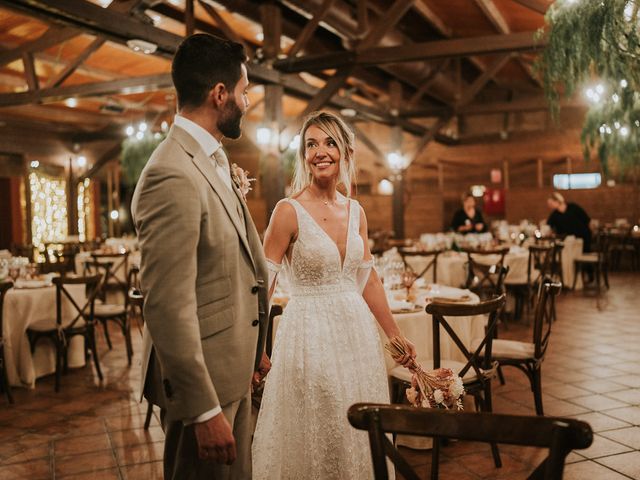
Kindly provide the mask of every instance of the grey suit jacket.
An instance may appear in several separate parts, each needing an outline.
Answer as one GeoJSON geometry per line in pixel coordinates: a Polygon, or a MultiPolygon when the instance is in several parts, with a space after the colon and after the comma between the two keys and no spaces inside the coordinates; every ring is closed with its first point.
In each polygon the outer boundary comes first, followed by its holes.
{"type": "Polygon", "coordinates": [[[259,237],[248,210],[237,189],[231,190],[223,184],[211,159],[204,154],[196,140],[181,128],[173,126],[165,140],[155,151],[141,174],[132,201],[132,212],[141,250],[141,286],[145,297],[144,308],[145,325],[142,380],[145,397],[167,409],[167,420],[183,420],[193,418],[217,406],[223,406],[246,395],[263,350],[268,317],[267,270],[259,237]],[[246,228],[237,212],[239,201],[246,220],[246,228]],[[149,364],[154,355],[158,362],[149,364]]]}

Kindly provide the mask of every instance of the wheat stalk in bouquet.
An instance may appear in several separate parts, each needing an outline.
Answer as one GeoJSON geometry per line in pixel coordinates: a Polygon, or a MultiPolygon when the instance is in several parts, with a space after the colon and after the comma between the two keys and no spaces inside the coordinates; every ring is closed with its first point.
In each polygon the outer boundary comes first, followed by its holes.
{"type": "MultiPolygon", "coordinates": [[[[413,359],[406,367],[412,372],[411,388],[406,389],[406,397],[412,405],[417,407],[455,409],[462,410],[462,397],[464,393],[464,388],[461,378],[448,368],[439,368],[434,370],[426,371],[413,359]]],[[[407,354],[407,345],[402,337],[394,337],[384,346],[389,353],[396,362],[407,354]]]]}

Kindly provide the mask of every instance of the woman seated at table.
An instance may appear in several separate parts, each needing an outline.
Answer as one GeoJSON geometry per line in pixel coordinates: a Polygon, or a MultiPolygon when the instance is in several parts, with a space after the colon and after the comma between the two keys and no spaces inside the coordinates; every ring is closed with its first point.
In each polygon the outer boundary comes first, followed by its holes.
{"type": "Polygon", "coordinates": [[[458,210],[455,214],[452,221],[451,228],[454,231],[460,233],[483,233],[487,231],[487,227],[481,212],[476,206],[475,199],[471,193],[465,193],[462,198],[462,202],[463,208],[458,210]]]}

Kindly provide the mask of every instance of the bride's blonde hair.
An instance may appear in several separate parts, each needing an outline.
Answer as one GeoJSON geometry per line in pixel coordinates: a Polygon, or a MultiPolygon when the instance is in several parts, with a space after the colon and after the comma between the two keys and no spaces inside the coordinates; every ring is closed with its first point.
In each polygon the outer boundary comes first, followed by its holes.
{"type": "Polygon", "coordinates": [[[310,114],[305,120],[300,132],[300,144],[298,149],[292,184],[292,196],[301,192],[312,183],[312,173],[305,159],[306,149],[305,134],[310,126],[315,125],[335,141],[340,154],[338,185],[342,185],[347,197],[351,197],[351,187],[356,179],[356,171],[354,155],[354,148],[355,138],[353,132],[339,116],[326,111],[318,111],[310,114]]]}

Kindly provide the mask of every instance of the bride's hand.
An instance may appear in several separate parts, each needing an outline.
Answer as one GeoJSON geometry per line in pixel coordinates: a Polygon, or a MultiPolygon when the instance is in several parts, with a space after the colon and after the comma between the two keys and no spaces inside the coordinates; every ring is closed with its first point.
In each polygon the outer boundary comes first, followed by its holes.
{"type": "Polygon", "coordinates": [[[271,363],[269,357],[263,352],[260,364],[257,371],[253,375],[252,380],[252,384],[254,387],[258,386],[270,370],[271,368],[271,363]]]}
{"type": "Polygon", "coordinates": [[[405,367],[409,364],[415,361],[417,355],[414,344],[405,337],[404,340],[407,348],[407,352],[404,356],[399,363],[405,367]]]}

